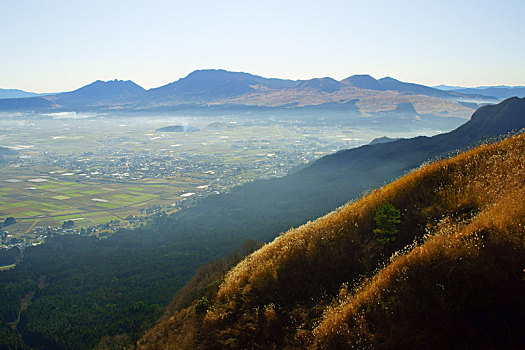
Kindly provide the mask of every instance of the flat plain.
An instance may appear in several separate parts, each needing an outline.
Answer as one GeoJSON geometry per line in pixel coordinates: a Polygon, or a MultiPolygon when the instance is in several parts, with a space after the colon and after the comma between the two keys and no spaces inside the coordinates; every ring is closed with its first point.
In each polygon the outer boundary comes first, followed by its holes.
{"type": "MultiPolygon", "coordinates": [[[[277,122],[271,119],[247,119],[240,116],[194,117],[162,115],[148,116],[95,115],[78,115],[74,113],[61,113],[49,115],[26,116],[18,115],[1,117],[0,145],[18,151],[17,155],[5,157],[5,161],[0,167],[0,218],[14,217],[18,222],[6,228],[14,236],[33,238],[36,227],[57,227],[67,220],[73,220],[76,228],[90,227],[118,220],[120,226],[132,227],[134,217],[148,215],[160,209],[170,213],[207,195],[225,192],[238,185],[258,179],[282,176],[296,167],[338,150],[362,145],[383,134],[379,130],[329,124],[311,126],[297,121],[277,122]],[[193,126],[200,130],[195,132],[156,132],[159,128],[171,125],[193,126]]],[[[435,134],[437,130],[413,130],[388,134],[392,137],[420,134],[435,134]]]]}

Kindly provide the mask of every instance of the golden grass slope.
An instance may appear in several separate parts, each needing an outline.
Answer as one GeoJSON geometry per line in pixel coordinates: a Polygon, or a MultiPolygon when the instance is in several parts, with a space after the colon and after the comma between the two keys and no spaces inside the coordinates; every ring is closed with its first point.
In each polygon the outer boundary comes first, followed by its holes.
{"type": "Polygon", "coordinates": [[[278,348],[346,349],[351,348],[519,348],[525,345],[525,231],[525,133],[491,145],[483,145],[453,158],[427,165],[382,188],[319,219],[287,232],[247,257],[227,274],[205,316],[196,315],[187,309],[175,314],[150,331],[139,344],[143,349],[170,348],[237,349],[278,348]],[[395,243],[379,244],[373,232],[375,211],[386,201],[401,210],[401,222],[395,243]],[[192,332],[184,334],[184,342],[174,326],[176,322],[191,325],[192,332]]]}

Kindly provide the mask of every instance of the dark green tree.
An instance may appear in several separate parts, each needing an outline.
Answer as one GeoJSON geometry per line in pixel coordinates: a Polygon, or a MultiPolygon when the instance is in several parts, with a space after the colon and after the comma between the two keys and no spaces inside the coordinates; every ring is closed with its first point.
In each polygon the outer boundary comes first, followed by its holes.
{"type": "Polygon", "coordinates": [[[206,313],[209,307],[209,302],[207,298],[206,297],[202,297],[197,303],[195,307],[195,313],[198,315],[202,315],[206,313]]]}
{"type": "Polygon", "coordinates": [[[398,226],[400,222],[400,211],[394,206],[391,203],[385,202],[378,208],[375,214],[374,218],[377,228],[372,231],[378,235],[377,241],[383,244],[387,244],[396,240],[396,235],[398,231],[398,226]]]}
{"type": "Polygon", "coordinates": [[[16,223],[16,221],[14,217],[7,217],[3,222],[3,226],[6,227],[10,225],[12,225],[16,223]]]}
{"type": "Polygon", "coordinates": [[[67,220],[62,223],[62,228],[65,229],[69,229],[74,227],[74,221],[70,220],[67,220]]]}

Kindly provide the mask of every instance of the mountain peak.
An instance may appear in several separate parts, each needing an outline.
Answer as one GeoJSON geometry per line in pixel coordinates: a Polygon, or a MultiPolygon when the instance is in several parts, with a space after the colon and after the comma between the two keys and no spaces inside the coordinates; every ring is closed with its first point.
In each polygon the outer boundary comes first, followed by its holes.
{"type": "Polygon", "coordinates": [[[261,76],[245,72],[239,71],[232,71],[221,69],[210,68],[208,69],[200,69],[192,71],[188,75],[184,77],[179,79],[178,81],[188,79],[203,78],[201,77],[209,78],[213,77],[218,79],[239,78],[245,79],[266,80],[284,80],[282,79],[266,78],[261,76]]]}
{"type": "Polygon", "coordinates": [[[344,83],[339,82],[332,78],[328,77],[322,78],[314,78],[309,80],[301,81],[295,86],[300,89],[306,88],[310,88],[330,93],[335,91],[340,90],[344,83]]]}
{"type": "Polygon", "coordinates": [[[347,78],[341,81],[343,83],[357,88],[373,90],[382,90],[380,83],[374,78],[372,76],[365,74],[362,74],[358,75],[354,75],[347,78]]]}
{"type": "Polygon", "coordinates": [[[387,77],[384,77],[380,79],[379,80],[379,81],[390,82],[400,82],[400,81],[396,79],[389,76],[385,76],[387,77]]]}
{"type": "Polygon", "coordinates": [[[49,97],[50,100],[54,101],[60,105],[86,105],[105,103],[109,101],[120,99],[124,99],[136,96],[146,90],[130,80],[125,81],[115,79],[107,81],[97,80],[76,90],[70,92],[54,95],[49,97]]]}
{"type": "Polygon", "coordinates": [[[187,103],[203,103],[219,99],[235,97],[255,91],[254,86],[259,85],[263,85],[270,89],[288,88],[294,86],[297,82],[290,80],[267,78],[243,72],[234,72],[221,69],[205,69],[193,71],[185,77],[174,82],[148,91],[154,99],[161,100],[183,100],[187,103]]]}

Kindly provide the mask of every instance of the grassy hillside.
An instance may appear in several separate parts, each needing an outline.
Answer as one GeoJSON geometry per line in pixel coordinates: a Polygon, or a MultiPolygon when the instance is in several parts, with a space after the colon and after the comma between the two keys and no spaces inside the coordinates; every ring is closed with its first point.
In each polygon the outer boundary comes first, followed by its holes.
{"type": "Polygon", "coordinates": [[[524,225],[525,219],[525,133],[491,145],[483,145],[455,157],[425,166],[384,187],[317,220],[285,233],[249,256],[227,273],[224,279],[209,285],[204,296],[191,306],[168,315],[138,343],[142,349],[175,348],[231,348],[302,348],[325,349],[370,348],[522,348],[525,344],[525,277],[524,273],[525,255],[524,225]],[[387,237],[396,239],[386,242],[378,229],[384,228],[376,213],[388,202],[399,210],[399,222],[387,237]]]}

